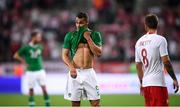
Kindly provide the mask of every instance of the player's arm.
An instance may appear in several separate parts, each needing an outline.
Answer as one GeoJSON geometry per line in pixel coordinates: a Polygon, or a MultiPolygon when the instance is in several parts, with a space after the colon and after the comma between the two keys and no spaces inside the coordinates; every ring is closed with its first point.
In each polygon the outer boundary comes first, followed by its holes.
{"type": "Polygon", "coordinates": [[[136,62],[136,67],[138,76],[140,83],[140,94],[143,95],[142,81],[143,77],[143,72],[142,65],[143,67],[142,62],[136,62]]]}
{"type": "Polygon", "coordinates": [[[62,53],[62,58],[65,64],[69,67],[70,71],[71,77],[76,78],[77,75],[76,70],[72,63],[71,64],[71,60],[69,56],[69,51],[70,53],[69,49],[67,49],[63,48],[62,53]]]}
{"type": "Polygon", "coordinates": [[[179,89],[179,85],[176,77],[171,63],[170,60],[168,53],[167,44],[167,42],[165,38],[163,38],[160,42],[159,50],[160,52],[161,59],[163,63],[166,70],[173,80],[173,85],[175,90],[175,94],[179,89]]]}
{"type": "Polygon", "coordinates": [[[171,63],[170,60],[169,56],[168,55],[164,55],[166,56],[161,57],[163,63],[166,70],[173,80],[174,90],[175,88],[175,94],[179,89],[179,85],[175,74],[171,63]]]}
{"type": "Polygon", "coordinates": [[[69,55],[69,51],[70,53],[69,49],[67,49],[63,48],[62,53],[62,58],[65,64],[70,68],[74,68],[73,63],[72,65],[69,55]]]}
{"type": "Polygon", "coordinates": [[[23,57],[20,56],[18,52],[16,52],[13,57],[15,59],[19,61],[23,64],[27,64],[26,63],[23,57]]]}
{"type": "Polygon", "coordinates": [[[67,33],[64,39],[64,41],[62,53],[62,59],[67,66],[69,67],[70,71],[71,77],[76,78],[77,74],[76,75],[76,70],[72,63],[69,55],[71,46],[70,47],[70,42],[71,34],[69,33],[67,33]]]}
{"type": "MultiPolygon", "coordinates": [[[[142,66],[143,68],[143,65],[141,61],[141,59],[138,52],[138,49],[135,45],[135,59],[137,72],[140,83],[142,85],[143,71],[142,66]]],[[[136,44],[137,44],[137,43],[136,42],[136,44]]]]}
{"type": "Polygon", "coordinates": [[[75,67],[73,65],[71,62],[70,55],[69,57],[71,46],[70,42],[71,34],[70,32],[66,34],[64,39],[63,46],[62,54],[62,58],[64,62],[70,69],[75,67]]]}
{"type": "Polygon", "coordinates": [[[142,70],[143,65],[140,58],[137,47],[135,45],[135,59],[137,72],[140,84],[140,94],[143,95],[143,87],[142,89],[143,75],[144,75],[143,72],[143,68],[142,70]]]}
{"type": "Polygon", "coordinates": [[[142,62],[136,62],[136,67],[139,80],[141,85],[142,85],[143,72],[142,67],[142,62]]]}
{"type": "Polygon", "coordinates": [[[102,55],[102,46],[99,46],[94,43],[90,35],[91,35],[91,32],[86,32],[85,31],[84,36],[87,41],[91,51],[92,51],[93,54],[99,57],[102,55]]]}

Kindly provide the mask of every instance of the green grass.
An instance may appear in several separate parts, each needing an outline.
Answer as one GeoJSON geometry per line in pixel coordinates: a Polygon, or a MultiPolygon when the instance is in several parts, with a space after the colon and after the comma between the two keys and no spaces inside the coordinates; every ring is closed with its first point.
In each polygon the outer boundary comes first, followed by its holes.
{"type": "MultiPolygon", "coordinates": [[[[142,96],[138,95],[102,95],[101,98],[101,105],[104,106],[143,106],[144,104],[144,100],[142,96]]],[[[0,106],[27,106],[28,102],[28,97],[24,95],[8,94],[0,94],[0,106]]],[[[64,100],[62,95],[52,95],[51,97],[50,95],[51,101],[51,105],[56,106],[69,106],[72,104],[69,101],[65,100],[64,100]]],[[[180,106],[180,96],[178,95],[170,95],[170,105],[173,106],[180,106]]],[[[35,96],[36,105],[41,106],[45,105],[44,104],[43,97],[41,96],[35,96]]],[[[82,101],[81,105],[82,104],[84,106],[88,106],[90,105],[88,101],[82,101]]]]}

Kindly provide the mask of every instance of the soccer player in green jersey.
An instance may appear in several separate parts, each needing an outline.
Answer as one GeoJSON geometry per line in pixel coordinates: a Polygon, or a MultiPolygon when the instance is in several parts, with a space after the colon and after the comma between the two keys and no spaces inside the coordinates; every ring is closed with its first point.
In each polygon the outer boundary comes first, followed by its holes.
{"type": "Polygon", "coordinates": [[[40,31],[36,30],[31,33],[31,39],[29,43],[23,46],[14,54],[14,58],[19,61],[26,66],[26,75],[28,80],[29,92],[29,105],[30,107],[34,107],[35,105],[34,96],[33,98],[34,94],[33,88],[36,82],[41,86],[43,92],[45,103],[46,106],[48,107],[50,106],[50,102],[48,94],[46,89],[45,80],[45,70],[43,69],[42,58],[42,53],[43,47],[41,43],[40,45],[42,38],[42,33],[40,31]]]}
{"type": "Polygon", "coordinates": [[[94,70],[93,67],[93,60],[95,56],[101,56],[102,52],[102,40],[101,35],[99,32],[93,31],[88,28],[88,17],[86,13],[81,12],[77,14],[75,22],[76,27],[76,31],[71,32],[67,33],[64,39],[64,44],[62,54],[62,58],[64,62],[68,67],[69,68],[69,72],[66,90],[65,93],[64,98],[69,100],[72,102],[72,106],[75,107],[81,106],[80,105],[81,98],[89,100],[91,104],[91,106],[98,107],[99,107],[100,103],[99,87],[97,81],[96,75],[94,70]]]}

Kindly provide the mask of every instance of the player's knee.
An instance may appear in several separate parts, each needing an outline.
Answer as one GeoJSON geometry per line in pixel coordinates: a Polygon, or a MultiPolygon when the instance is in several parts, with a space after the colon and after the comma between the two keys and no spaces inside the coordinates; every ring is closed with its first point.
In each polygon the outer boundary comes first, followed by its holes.
{"type": "Polygon", "coordinates": [[[80,101],[72,101],[72,107],[80,107],[80,101]]]}
{"type": "Polygon", "coordinates": [[[46,87],[43,85],[41,86],[42,90],[46,91],[46,87]]]}
{"type": "Polygon", "coordinates": [[[100,106],[99,102],[100,104],[100,100],[96,100],[92,101],[91,99],[90,103],[91,101],[91,106],[94,107],[99,107],[100,106]]]}
{"type": "Polygon", "coordinates": [[[44,95],[47,95],[47,91],[46,88],[42,88],[42,91],[44,95]]]}
{"type": "Polygon", "coordinates": [[[31,97],[34,93],[34,90],[32,89],[33,88],[29,89],[29,94],[31,97]]]}

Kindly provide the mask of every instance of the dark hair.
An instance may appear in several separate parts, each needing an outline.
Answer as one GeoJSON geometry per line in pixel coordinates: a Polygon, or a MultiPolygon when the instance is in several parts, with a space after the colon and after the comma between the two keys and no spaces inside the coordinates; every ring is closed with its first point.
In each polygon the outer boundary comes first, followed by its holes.
{"type": "Polygon", "coordinates": [[[36,35],[42,32],[39,30],[35,30],[31,32],[31,38],[32,38],[36,36],[38,36],[36,35]]]}
{"type": "Polygon", "coordinates": [[[80,12],[76,15],[76,17],[80,18],[84,18],[87,22],[88,20],[88,15],[86,13],[80,12]]]}
{"type": "Polygon", "coordinates": [[[145,21],[146,26],[152,29],[157,29],[158,23],[158,19],[157,15],[153,14],[148,14],[147,16],[146,14],[145,21]]]}

